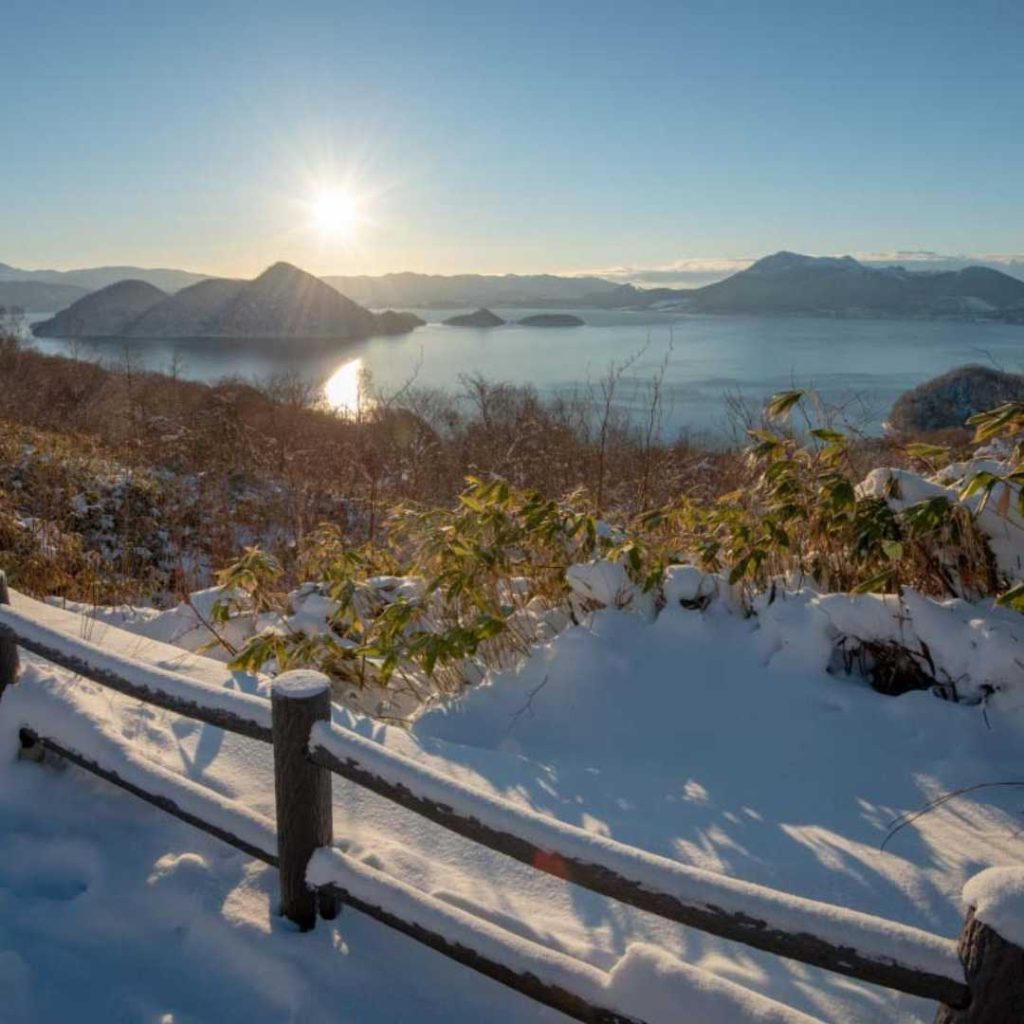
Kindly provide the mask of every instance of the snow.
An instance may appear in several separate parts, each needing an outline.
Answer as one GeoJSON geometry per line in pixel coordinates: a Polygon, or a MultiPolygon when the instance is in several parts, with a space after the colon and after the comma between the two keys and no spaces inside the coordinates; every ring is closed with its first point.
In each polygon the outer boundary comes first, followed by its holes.
{"type": "Polygon", "coordinates": [[[137,686],[195,703],[208,709],[227,712],[269,729],[271,723],[270,706],[265,697],[217,686],[187,675],[177,669],[171,670],[139,658],[135,652],[138,643],[128,635],[118,637],[123,632],[110,627],[103,631],[102,645],[64,630],[55,620],[60,611],[35,602],[41,608],[48,609],[45,618],[22,597],[16,605],[0,606],[0,624],[11,626],[22,638],[82,660],[97,670],[115,674],[137,686]]]}
{"type": "Polygon", "coordinates": [[[629,579],[625,569],[620,563],[604,560],[597,560],[591,563],[574,565],[566,572],[566,580],[573,592],[579,597],[602,606],[619,607],[629,604],[634,594],[635,588],[629,579]]]}
{"type": "MultiPolygon", "coordinates": [[[[95,608],[64,601],[61,606],[37,601],[13,589],[10,593],[12,608],[37,622],[138,662],[179,674],[211,687],[269,693],[267,680],[253,674],[231,670],[212,659],[216,652],[208,651],[203,657],[193,653],[200,645],[192,635],[199,623],[189,606],[183,604],[164,612],[139,608],[95,608]]],[[[212,606],[212,600],[203,599],[212,592],[205,591],[192,596],[193,605],[200,608],[212,606]]],[[[207,631],[204,642],[211,638],[207,631]]]]}
{"type": "Polygon", "coordinates": [[[663,587],[663,593],[666,603],[675,606],[695,606],[706,605],[719,591],[719,577],[703,571],[693,565],[671,565],[666,571],[663,587]]]}
{"type": "Polygon", "coordinates": [[[879,918],[819,902],[800,898],[730,878],[720,873],[692,867],[619,843],[603,835],[576,828],[501,800],[391,751],[335,724],[319,723],[313,727],[310,745],[328,750],[341,760],[353,759],[369,771],[421,797],[446,806],[493,829],[524,838],[549,855],[570,862],[566,875],[571,878],[573,861],[601,866],[641,885],[647,891],[669,894],[685,905],[750,915],[787,934],[813,934],[838,946],[847,946],[880,961],[902,964],[956,980],[962,979],[962,971],[953,942],[879,918]]]}
{"type": "Polygon", "coordinates": [[[635,943],[628,946],[625,954],[611,970],[606,986],[614,1004],[629,1007],[631,1011],[652,1024],[663,1021],[667,1024],[734,1024],[760,1022],[764,1024],[815,1024],[817,1019],[765,998],[727,980],[689,966],[655,946],[644,943],[635,943]]]}
{"type": "Polygon", "coordinates": [[[313,697],[330,690],[330,678],[318,671],[299,669],[283,673],[274,679],[272,685],[272,693],[276,696],[297,699],[313,697]]]}
{"type": "Polygon", "coordinates": [[[307,877],[312,885],[336,884],[351,895],[513,970],[583,997],[593,1004],[654,1024],[698,1024],[713,1020],[718,1024],[816,1024],[815,1019],[685,964],[655,947],[639,943],[628,945],[626,952],[608,974],[535,942],[528,941],[490,923],[422,893],[368,865],[353,861],[338,849],[320,850],[313,857],[307,877]]]}
{"type": "Polygon", "coordinates": [[[434,897],[429,896],[369,865],[350,859],[338,849],[322,849],[314,855],[306,878],[313,885],[333,883],[362,901],[379,907],[409,922],[420,926],[456,944],[475,951],[486,958],[505,965],[518,974],[532,974],[544,982],[591,999],[604,987],[604,974],[596,968],[521,937],[434,897]]]}
{"type": "Polygon", "coordinates": [[[139,754],[137,745],[107,728],[108,711],[107,692],[94,684],[82,683],[72,691],[59,676],[44,676],[30,685],[18,685],[5,692],[3,703],[4,721],[26,727],[114,773],[124,780],[153,795],[170,799],[181,809],[271,855],[276,855],[277,841],[272,819],[252,811],[243,804],[170,770],[139,754]]]}
{"type": "Polygon", "coordinates": [[[963,899],[965,904],[974,908],[976,918],[990,927],[1004,939],[1024,949],[1024,868],[1017,866],[991,867],[969,880],[963,891],[963,899]]]}
{"type": "MultiPolygon", "coordinates": [[[[493,675],[448,709],[429,711],[410,732],[335,708],[329,737],[419,781],[428,773],[484,814],[492,801],[548,836],[565,828],[580,847],[603,856],[623,843],[643,851],[681,884],[714,872],[727,896],[758,897],[763,887],[811,900],[954,939],[962,925],[961,889],[979,870],[1020,864],[1019,791],[981,789],[934,808],[880,846],[893,820],[956,788],[1018,777],[1023,728],[1013,614],[985,603],[921,601],[787,591],[743,616],[719,583],[678,572],[678,595],[657,617],[605,608],[541,646],[518,668],[493,675]],[[835,639],[858,635],[926,637],[947,669],[1004,687],[978,706],[942,700],[927,691],[882,698],[861,678],[829,670],[835,639]],[[712,591],[705,611],[678,603],[712,591]]],[[[271,747],[145,706],[25,655],[23,679],[0,702],[0,991],[11,1024],[51,1020],[330,1022],[345,1014],[360,1021],[556,1021],[564,1019],[351,910],[303,936],[277,917],[274,871],[76,768],[63,771],[15,760],[17,728],[30,717],[68,745],[112,762],[147,786],[174,785],[175,798],[263,842],[274,807],[271,747]]],[[[759,996],[821,1020],[868,1024],[930,1022],[935,1005],[755,951],[627,908],[462,839],[343,780],[334,779],[335,835],[347,869],[420,899],[511,935],[599,974],[604,1001],[675,1005],[675,1021],[728,981],[754,1006],[759,996]]],[[[163,659],[180,656],[191,683],[266,702],[266,681],[236,678],[221,662],[147,646],[163,659]]],[[[109,614],[120,630],[94,616],[87,628],[110,638],[103,650],[138,659],[154,616],[109,614]]],[[[931,951],[947,967],[949,945],[931,951]]]]}
{"type": "Polygon", "coordinates": [[[962,502],[959,496],[962,489],[978,474],[984,472],[1003,475],[1013,471],[1009,461],[980,452],[970,460],[945,467],[932,479],[908,470],[893,468],[877,468],[871,471],[857,489],[858,495],[884,497],[893,508],[900,510],[918,502],[938,497],[944,498],[953,504],[962,504],[976,513],[976,526],[986,536],[999,571],[1012,581],[1024,579],[1024,519],[1017,506],[1020,488],[1014,484],[997,483],[982,509],[982,494],[976,494],[962,502]]]}

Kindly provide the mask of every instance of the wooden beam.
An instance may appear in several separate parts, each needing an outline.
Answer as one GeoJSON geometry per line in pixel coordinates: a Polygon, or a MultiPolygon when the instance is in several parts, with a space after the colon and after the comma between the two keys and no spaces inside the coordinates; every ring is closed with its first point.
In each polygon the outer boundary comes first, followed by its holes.
{"type": "MultiPolygon", "coordinates": [[[[333,843],[332,807],[332,776],[328,770],[313,763],[307,755],[311,729],[316,722],[331,722],[330,680],[318,671],[300,670],[284,673],[274,680],[271,697],[273,725],[274,770],[281,905],[281,913],[304,931],[314,928],[317,914],[317,895],[306,881],[307,868],[314,852],[333,843]]],[[[325,897],[321,902],[321,911],[326,918],[335,917],[336,909],[332,900],[325,897]]]]}
{"type": "Polygon", "coordinates": [[[572,1019],[590,1024],[644,1024],[636,1019],[593,1004],[579,996],[528,973],[518,973],[468,947],[454,942],[417,924],[408,922],[377,905],[356,897],[340,886],[331,884],[321,887],[321,891],[330,893],[343,903],[459,963],[527,996],[538,1003],[554,1008],[572,1019]]]}
{"type": "MultiPolygon", "coordinates": [[[[167,710],[266,743],[272,743],[272,729],[270,724],[221,708],[208,707],[195,700],[162,690],[157,687],[137,683],[118,672],[91,664],[86,657],[68,653],[52,644],[22,634],[10,624],[0,621],[0,637],[14,641],[17,645],[50,662],[126,695],[167,710]]],[[[188,683],[187,677],[180,677],[188,683]]]]}
{"type": "Polygon", "coordinates": [[[1024,1020],[1024,949],[1005,939],[993,929],[978,919],[974,907],[970,907],[960,939],[959,948],[972,991],[972,999],[966,1007],[941,1006],[935,1019],[935,1024],[1007,1024],[1024,1020]]]}
{"type": "Polygon", "coordinates": [[[547,849],[464,814],[443,803],[420,796],[402,784],[380,776],[359,763],[355,756],[341,758],[314,740],[310,753],[313,760],[339,775],[455,833],[537,869],[655,915],[727,939],[880,986],[956,1006],[967,1004],[970,994],[967,984],[914,967],[874,957],[855,948],[808,933],[791,933],[754,916],[717,907],[711,903],[686,902],[668,893],[656,891],[603,865],[583,861],[555,848],[547,849]]]}

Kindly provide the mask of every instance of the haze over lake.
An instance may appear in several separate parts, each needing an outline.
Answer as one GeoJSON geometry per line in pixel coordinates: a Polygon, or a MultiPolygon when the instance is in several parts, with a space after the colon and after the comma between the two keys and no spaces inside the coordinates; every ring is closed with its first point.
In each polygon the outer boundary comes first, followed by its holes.
{"type": "MultiPolygon", "coordinates": [[[[723,396],[738,395],[753,405],[775,392],[795,385],[813,387],[829,402],[849,402],[849,418],[867,430],[878,431],[895,398],[905,390],[952,367],[974,361],[1018,372],[1024,369],[1024,325],[951,321],[736,317],[578,310],[587,326],[570,328],[535,328],[512,325],[488,329],[448,327],[439,322],[460,310],[415,310],[429,323],[409,334],[335,343],[204,340],[148,341],[33,339],[30,344],[42,351],[118,364],[129,349],[137,366],[166,373],[176,361],[180,376],[208,382],[231,376],[260,381],[293,370],[325,390],[328,397],[341,406],[351,402],[362,370],[369,371],[376,386],[389,393],[409,384],[457,391],[461,374],[480,374],[491,380],[535,385],[545,395],[598,383],[612,365],[633,361],[623,372],[616,399],[623,405],[645,406],[648,384],[665,365],[665,430],[722,433],[726,428],[723,396]]],[[[494,312],[510,321],[536,311],[498,308],[494,312]]]]}

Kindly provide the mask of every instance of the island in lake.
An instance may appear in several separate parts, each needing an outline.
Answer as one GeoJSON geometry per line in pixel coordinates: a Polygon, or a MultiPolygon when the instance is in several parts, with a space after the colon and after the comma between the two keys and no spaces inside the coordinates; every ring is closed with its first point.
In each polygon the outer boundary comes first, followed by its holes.
{"type": "Polygon", "coordinates": [[[171,295],[142,280],[119,281],[82,297],[52,318],[33,325],[32,332],[38,337],[171,339],[192,338],[330,339],[349,340],[377,334],[405,334],[425,322],[415,314],[390,311],[375,313],[355,303],[326,283],[290,264],[279,261],[251,281],[214,278],[203,280],[171,295]]]}
{"type": "Polygon", "coordinates": [[[444,320],[443,324],[448,326],[486,328],[504,325],[506,321],[486,308],[481,308],[472,313],[455,315],[444,320]]]}
{"type": "Polygon", "coordinates": [[[585,321],[577,316],[563,313],[547,313],[528,316],[517,321],[521,326],[542,327],[572,327],[585,325],[585,321]]]}

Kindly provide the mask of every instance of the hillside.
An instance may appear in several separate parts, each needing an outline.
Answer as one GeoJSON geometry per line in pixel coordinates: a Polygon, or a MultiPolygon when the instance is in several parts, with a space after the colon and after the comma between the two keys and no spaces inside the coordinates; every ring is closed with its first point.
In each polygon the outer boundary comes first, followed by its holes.
{"type": "Polygon", "coordinates": [[[210,336],[222,337],[313,338],[354,338],[367,336],[375,331],[375,318],[371,312],[346,297],[327,284],[287,263],[280,262],[271,266],[258,277],[244,286],[234,299],[224,305],[211,324],[210,336]]]}
{"type": "Polygon", "coordinates": [[[86,289],[75,285],[50,283],[43,281],[0,280],[0,306],[9,309],[16,308],[28,313],[54,312],[63,309],[88,293],[86,289]]]}
{"type": "Polygon", "coordinates": [[[153,307],[125,329],[126,336],[143,338],[204,337],[213,329],[218,316],[226,304],[234,301],[245,287],[246,282],[228,279],[206,279],[183,289],[153,307]]]}
{"type": "Polygon", "coordinates": [[[968,365],[953,369],[906,392],[895,402],[889,416],[888,426],[897,433],[911,433],[963,427],[969,417],[1007,403],[1024,401],[1024,376],[1005,372],[981,365],[968,365]]]}
{"type": "Polygon", "coordinates": [[[143,281],[124,280],[86,295],[50,319],[33,325],[32,330],[37,337],[105,337],[122,335],[124,328],[167,297],[165,292],[143,281]]]}
{"type": "Polygon", "coordinates": [[[391,334],[408,332],[423,322],[411,314],[391,312],[376,314],[350,300],[317,278],[289,264],[277,262],[252,281],[207,278],[170,296],[142,282],[122,282],[86,296],[59,316],[33,326],[36,336],[71,337],[329,339],[355,339],[378,333],[391,334]]]}

